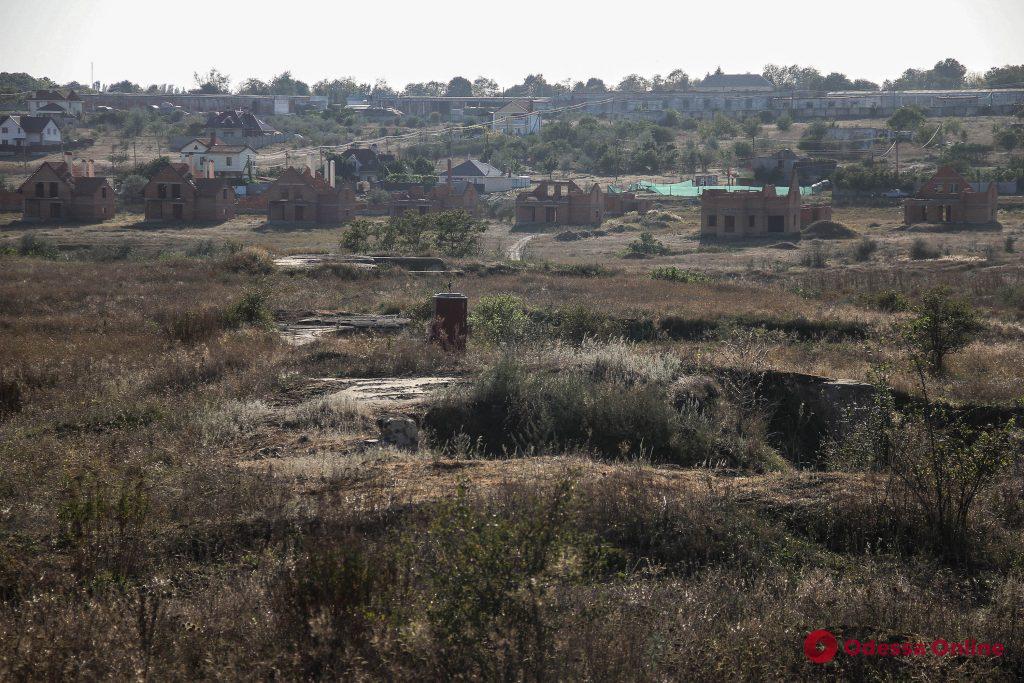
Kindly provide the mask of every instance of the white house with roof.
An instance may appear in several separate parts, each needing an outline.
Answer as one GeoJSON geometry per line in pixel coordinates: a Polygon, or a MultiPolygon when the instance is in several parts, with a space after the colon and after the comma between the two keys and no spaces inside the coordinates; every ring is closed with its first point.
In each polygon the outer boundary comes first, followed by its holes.
{"type": "Polygon", "coordinates": [[[30,147],[46,145],[59,145],[62,141],[62,133],[58,124],[49,116],[3,115],[0,119],[0,148],[7,147],[30,147]]]}
{"type": "Polygon", "coordinates": [[[190,141],[179,150],[181,161],[187,163],[196,172],[206,169],[208,162],[213,162],[215,176],[241,176],[248,170],[249,165],[256,155],[256,151],[248,145],[233,145],[221,144],[214,138],[207,142],[197,139],[190,141]]]}
{"type": "Polygon", "coordinates": [[[542,119],[538,111],[534,111],[533,100],[514,100],[493,113],[492,130],[510,135],[523,136],[538,133],[542,125],[542,119]]]}
{"type": "MultiPolygon", "coordinates": [[[[467,160],[451,168],[451,180],[456,183],[463,182],[475,185],[478,191],[485,193],[501,192],[516,189],[528,188],[531,184],[530,176],[513,176],[502,173],[499,169],[485,162],[472,159],[467,160]]],[[[439,173],[439,179],[441,183],[447,183],[449,172],[445,170],[439,173]]]]}
{"type": "Polygon", "coordinates": [[[45,90],[35,91],[33,96],[26,100],[30,115],[40,114],[44,115],[80,117],[83,112],[83,102],[73,89],[66,96],[57,91],[45,90]]]}

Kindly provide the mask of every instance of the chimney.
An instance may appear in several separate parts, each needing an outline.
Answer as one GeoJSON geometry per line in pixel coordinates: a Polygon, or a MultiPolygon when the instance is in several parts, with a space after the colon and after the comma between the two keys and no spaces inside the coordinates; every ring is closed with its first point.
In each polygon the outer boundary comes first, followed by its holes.
{"type": "Polygon", "coordinates": [[[86,163],[86,177],[90,178],[95,177],[95,170],[94,163],[95,163],[93,159],[89,159],[86,163]]]}
{"type": "Polygon", "coordinates": [[[335,161],[331,160],[329,163],[329,183],[332,189],[336,187],[336,176],[335,161]]]}
{"type": "Polygon", "coordinates": [[[450,156],[447,161],[447,182],[449,187],[451,187],[453,183],[452,176],[452,161],[450,156]]]}
{"type": "Polygon", "coordinates": [[[72,152],[64,152],[64,161],[67,166],[69,173],[73,176],[75,176],[74,170],[73,157],[72,152]]]}
{"type": "Polygon", "coordinates": [[[214,160],[207,160],[207,173],[206,177],[209,179],[213,179],[215,177],[214,166],[214,160]]]}

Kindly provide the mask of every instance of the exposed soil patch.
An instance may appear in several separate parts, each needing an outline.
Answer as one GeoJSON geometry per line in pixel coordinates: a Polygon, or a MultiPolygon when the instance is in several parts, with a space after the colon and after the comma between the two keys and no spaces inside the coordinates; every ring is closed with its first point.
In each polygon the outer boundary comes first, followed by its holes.
{"type": "Polygon", "coordinates": [[[404,329],[410,324],[411,319],[393,315],[355,314],[342,312],[332,313],[327,312],[307,316],[293,323],[283,323],[278,325],[283,337],[288,343],[298,346],[310,343],[325,335],[347,335],[361,332],[394,333],[404,329]]]}
{"type": "Polygon", "coordinates": [[[377,410],[406,410],[422,403],[436,392],[459,380],[454,377],[435,376],[429,377],[395,378],[323,378],[316,380],[332,388],[331,397],[349,399],[361,405],[377,410]]]}

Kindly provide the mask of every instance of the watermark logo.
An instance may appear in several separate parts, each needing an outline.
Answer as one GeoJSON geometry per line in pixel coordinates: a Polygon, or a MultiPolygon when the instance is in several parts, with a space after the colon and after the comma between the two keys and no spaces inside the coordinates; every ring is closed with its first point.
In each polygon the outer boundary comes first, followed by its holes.
{"type": "MultiPolygon", "coordinates": [[[[842,651],[846,656],[879,657],[941,656],[984,657],[1002,657],[1005,653],[1004,644],[982,642],[969,638],[962,641],[951,641],[939,637],[929,643],[904,641],[900,642],[877,642],[873,639],[863,641],[853,638],[843,640],[842,651]]],[[[812,663],[823,664],[833,661],[839,653],[839,642],[835,635],[826,629],[818,629],[809,633],[804,640],[804,654],[812,663]]]]}
{"type": "Polygon", "coordinates": [[[838,642],[835,636],[827,630],[823,629],[819,629],[809,633],[804,642],[804,650],[805,654],[809,660],[815,663],[822,664],[832,661],[835,657],[838,651],[838,642]]]}

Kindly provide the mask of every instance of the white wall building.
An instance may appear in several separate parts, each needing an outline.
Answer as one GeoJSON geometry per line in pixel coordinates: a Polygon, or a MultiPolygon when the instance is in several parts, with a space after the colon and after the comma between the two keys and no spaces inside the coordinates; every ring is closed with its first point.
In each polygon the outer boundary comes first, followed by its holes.
{"type": "Polygon", "coordinates": [[[247,145],[225,145],[217,143],[212,144],[195,139],[185,145],[179,150],[181,161],[189,164],[195,174],[207,168],[207,162],[213,162],[215,176],[242,176],[247,170],[250,162],[256,155],[256,151],[247,145]]]}
{"type": "Polygon", "coordinates": [[[0,117],[0,147],[29,147],[45,145],[59,145],[62,141],[62,134],[59,126],[50,116],[5,115],[0,117]]]}
{"type": "Polygon", "coordinates": [[[538,133],[542,125],[542,119],[539,113],[534,110],[532,100],[517,100],[506,105],[493,114],[492,130],[496,132],[503,132],[509,135],[523,136],[538,133]]]}
{"type": "MultiPolygon", "coordinates": [[[[465,182],[475,185],[479,191],[486,193],[499,192],[530,187],[531,181],[530,176],[512,176],[503,174],[499,169],[479,160],[468,159],[451,169],[451,178],[453,182],[465,182]]],[[[448,180],[449,172],[446,170],[439,173],[439,182],[445,184],[448,180]]]]}
{"type": "Polygon", "coordinates": [[[32,97],[27,99],[27,104],[30,114],[34,115],[38,113],[56,115],[66,115],[80,118],[83,112],[83,100],[72,90],[66,96],[56,91],[41,90],[36,92],[32,97]]]}

